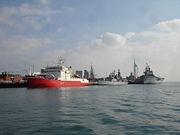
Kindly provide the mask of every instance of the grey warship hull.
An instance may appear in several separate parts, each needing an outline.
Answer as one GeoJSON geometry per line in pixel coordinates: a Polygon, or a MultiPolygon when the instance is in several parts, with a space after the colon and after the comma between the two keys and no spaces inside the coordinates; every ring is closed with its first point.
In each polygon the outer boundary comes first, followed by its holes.
{"type": "Polygon", "coordinates": [[[144,76],[143,83],[146,84],[158,84],[163,82],[164,78],[160,78],[155,76],[144,76]]]}
{"type": "Polygon", "coordinates": [[[144,75],[140,76],[141,77],[134,79],[136,80],[130,80],[129,79],[128,84],[159,84],[163,82],[164,80],[164,78],[162,78],[155,76],[145,75],[144,75]]]}
{"type": "Polygon", "coordinates": [[[98,81],[98,85],[125,85],[129,83],[126,81],[98,81]]]}

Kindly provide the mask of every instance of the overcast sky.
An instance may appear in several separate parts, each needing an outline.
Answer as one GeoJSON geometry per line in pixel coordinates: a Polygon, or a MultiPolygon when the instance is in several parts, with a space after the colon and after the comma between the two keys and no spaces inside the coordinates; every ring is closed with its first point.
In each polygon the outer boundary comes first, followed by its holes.
{"type": "Polygon", "coordinates": [[[29,68],[31,65],[35,65],[35,68],[38,72],[48,64],[54,64],[60,56],[65,57],[67,66],[71,65],[74,69],[89,70],[92,63],[93,65],[97,76],[100,77],[108,74],[115,69],[120,68],[123,76],[128,76],[133,69],[133,56],[135,56],[137,64],[139,68],[139,75],[142,75],[146,63],[149,63],[156,76],[165,77],[166,81],[180,81],[180,0],[115,0],[22,0],[0,0],[0,72],[7,71],[22,71],[29,68]]]}

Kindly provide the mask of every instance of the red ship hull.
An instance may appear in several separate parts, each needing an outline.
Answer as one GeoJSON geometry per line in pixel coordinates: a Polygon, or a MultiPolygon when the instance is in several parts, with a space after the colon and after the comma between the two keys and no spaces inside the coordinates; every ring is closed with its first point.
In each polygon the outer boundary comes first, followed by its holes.
{"type": "Polygon", "coordinates": [[[80,81],[64,81],[51,79],[41,78],[35,77],[31,77],[33,78],[28,78],[27,81],[27,86],[30,88],[42,88],[47,87],[51,88],[62,87],[80,87],[89,85],[89,83],[83,83],[80,81]]]}

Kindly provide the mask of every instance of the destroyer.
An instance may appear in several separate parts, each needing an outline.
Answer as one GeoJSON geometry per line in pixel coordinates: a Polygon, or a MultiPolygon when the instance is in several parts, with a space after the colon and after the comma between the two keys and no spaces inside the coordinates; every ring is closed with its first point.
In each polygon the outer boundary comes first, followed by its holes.
{"type": "Polygon", "coordinates": [[[112,72],[109,76],[109,77],[104,78],[98,81],[98,84],[101,85],[121,85],[128,84],[128,81],[125,79],[121,77],[121,74],[119,69],[118,68],[118,72],[116,75],[115,71],[112,72]]]}
{"type": "Polygon", "coordinates": [[[146,69],[145,67],[144,75],[140,76],[140,80],[143,80],[143,83],[146,84],[154,84],[163,83],[161,82],[165,79],[164,78],[158,77],[154,75],[152,70],[150,70],[150,67],[147,63],[146,65],[146,69]]]}
{"type": "Polygon", "coordinates": [[[30,76],[27,80],[27,86],[31,88],[35,88],[50,87],[77,87],[86,86],[90,83],[89,82],[87,79],[81,78],[73,74],[72,68],[70,67],[66,67],[64,64],[64,60],[61,58],[60,58],[57,66],[48,67],[48,66],[44,69],[42,69],[41,74],[42,75],[31,77],[30,76]]]}

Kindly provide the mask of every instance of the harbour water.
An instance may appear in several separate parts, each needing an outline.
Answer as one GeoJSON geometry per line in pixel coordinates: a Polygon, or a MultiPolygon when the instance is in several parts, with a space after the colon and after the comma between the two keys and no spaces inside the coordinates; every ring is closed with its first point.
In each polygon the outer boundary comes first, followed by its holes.
{"type": "Polygon", "coordinates": [[[77,88],[43,89],[12,88],[0,88],[0,134],[3,135],[153,135],[180,135],[180,83],[162,83],[164,84],[152,85],[135,85],[113,86],[92,86],[77,88]]]}

